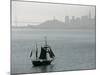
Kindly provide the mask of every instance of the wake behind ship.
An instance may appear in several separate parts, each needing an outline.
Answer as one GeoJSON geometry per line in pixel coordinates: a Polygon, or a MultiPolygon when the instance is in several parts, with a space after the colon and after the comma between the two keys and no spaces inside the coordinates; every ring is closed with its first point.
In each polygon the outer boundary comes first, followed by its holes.
{"type": "MultiPolygon", "coordinates": [[[[38,56],[38,52],[37,43],[36,46],[36,54],[35,52],[36,56],[35,54],[36,58],[35,60],[32,60],[32,64],[35,66],[49,65],[50,65],[53,60],[54,60],[55,56],[51,48],[47,43],[47,38],[45,36],[45,45],[42,47],[41,48],[40,56],[38,56]],[[47,55],[48,53],[50,58],[48,60],[47,55]]],[[[33,53],[33,51],[31,51],[30,57],[32,57],[33,53]]]]}

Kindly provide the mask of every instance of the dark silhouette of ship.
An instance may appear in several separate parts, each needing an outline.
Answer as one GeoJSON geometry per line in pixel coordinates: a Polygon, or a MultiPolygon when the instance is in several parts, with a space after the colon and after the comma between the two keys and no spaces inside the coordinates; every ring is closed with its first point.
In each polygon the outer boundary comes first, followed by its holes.
{"type": "MultiPolygon", "coordinates": [[[[50,63],[54,60],[55,56],[51,48],[47,43],[47,40],[45,36],[45,45],[42,47],[41,48],[40,56],[38,56],[38,52],[37,43],[36,46],[36,59],[34,60],[32,60],[32,64],[35,66],[47,65],[52,64],[50,63]],[[47,54],[49,54],[50,59],[47,58],[47,54]]],[[[33,52],[31,51],[30,58],[33,54],[33,52]]]]}

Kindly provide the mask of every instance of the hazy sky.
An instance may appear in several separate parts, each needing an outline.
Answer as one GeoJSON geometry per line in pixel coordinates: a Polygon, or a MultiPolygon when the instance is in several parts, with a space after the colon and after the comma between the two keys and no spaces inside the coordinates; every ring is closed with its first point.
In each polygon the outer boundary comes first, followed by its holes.
{"type": "Polygon", "coordinates": [[[78,17],[86,15],[89,15],[89,11],[91,12],[91,16],[94,17],[95,15],[95,7],[93,6],[88,6],[72,5],[56,4],[43,3],[29,2],[13,1],[12,2],[12,23],[14,26],[16,22],[23,22],[27,24],[30,22],[34,22],[34,23],[38,24],[38,22],[44,22],[42,21],[53,19],[54,15],[56,18],[57,19],[63,21],[64,21],[65,16],[70,16],[68,17],[74,16],[78,17]]]}

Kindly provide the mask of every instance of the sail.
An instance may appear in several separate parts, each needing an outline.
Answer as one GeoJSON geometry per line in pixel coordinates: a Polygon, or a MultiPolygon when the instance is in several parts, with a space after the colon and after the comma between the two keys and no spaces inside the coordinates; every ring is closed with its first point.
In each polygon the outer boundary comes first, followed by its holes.
{"type": "Polygon", "coordinates": [[[55,57],[54,53],[53,52],[50,47],[50,51],[53,57],[55,57]]]}
{"type": "Polygon", "coordinates": [[[36,61],[38,57],[38,53],[37,42],[36,44],[36,61]]]}
{"type": "Polygon", "coordinates": [[[36,49],[36,60],[38,57],[38,49],[36,49]]]}
{"type": "Polygon", "coordinates": [[[51,48],[48,49],[51,49],[47,52],[49,52],[51,58],[54,58],[55,56],[51,48]]]}
{"type": "Polygon", "coordinates": [[[41,51],[39,59],[47,59],[46,52],[47,54],[46,48],[42,47],[41,46],[41,51]]]}
{"type": "Polygon", "coordinates": [[[32,57],[32,52],[31,50],[30,57],[32,57]]]}

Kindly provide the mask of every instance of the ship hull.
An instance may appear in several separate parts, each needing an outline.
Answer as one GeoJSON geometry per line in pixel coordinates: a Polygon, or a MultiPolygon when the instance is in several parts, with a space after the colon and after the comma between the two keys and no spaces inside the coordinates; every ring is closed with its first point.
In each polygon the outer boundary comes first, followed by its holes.
{"type": "Polygon", "coordinates": [[[35,66],[39,66],[46,65],[50,65],[52,61],[52,60],[41,61],[39,60],[37,61],[32,61],[32,64],[35,66]]]}

